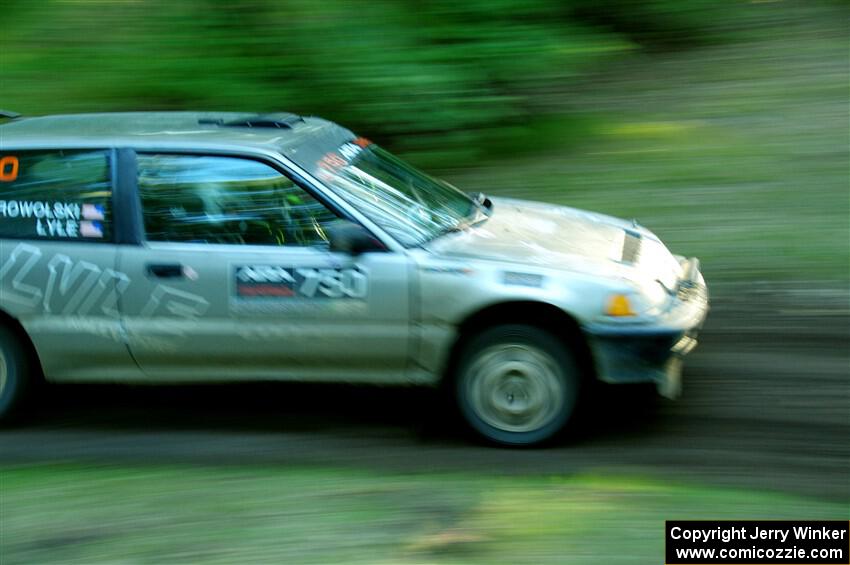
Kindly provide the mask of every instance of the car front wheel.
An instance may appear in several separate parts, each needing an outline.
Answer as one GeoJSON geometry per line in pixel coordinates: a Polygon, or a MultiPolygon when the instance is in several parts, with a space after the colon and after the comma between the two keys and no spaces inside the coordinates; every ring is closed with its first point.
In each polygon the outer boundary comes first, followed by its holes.
{"type": "Polygon", "coordinates": [[[574,411],[581,384],[580,371],[570,348],[558,338],[545,330],[525,325],[502,325],[485,330],[467,343],[460,357],[456,379],[456,393],[461,413],[472,428],[487,440],[506,445],[526,446],[541,443],[551,438],[563,428],[574,411]]]}

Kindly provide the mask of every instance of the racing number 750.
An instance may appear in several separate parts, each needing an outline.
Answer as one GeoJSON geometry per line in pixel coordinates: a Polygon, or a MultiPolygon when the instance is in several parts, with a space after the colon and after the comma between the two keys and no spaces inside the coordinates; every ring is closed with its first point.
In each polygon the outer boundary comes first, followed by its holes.
{"type": "Polygon", "coordinates": [[[368,291],[368,277],[360,268],[330,269],[299,268],[295,271],[303,278],[299,291],[303,296],[313,297],[318,294],[331,298],[340,298],[344,297],[357,298],[365,298],[368,291]]]}

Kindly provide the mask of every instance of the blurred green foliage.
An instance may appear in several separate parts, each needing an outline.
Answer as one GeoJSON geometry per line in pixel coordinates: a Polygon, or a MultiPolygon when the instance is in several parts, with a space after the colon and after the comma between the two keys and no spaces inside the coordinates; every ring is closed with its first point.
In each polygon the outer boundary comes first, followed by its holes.
{"type": "Polygon", "coordinates": [[[654,46],[683,43],[684,37],[697,37],[708,21],[729,11],[709,2],[597,0],[430,0],[425,2],[270,0],[227,2],[215,0],[48,0],[39,2],[4,0],[4,32],[0,36],[0,64],[3,105],[25,113],[133,109],[210,109],[285,110],[323,115],[409,148],[435,144],[436,136],[455,146],[507,135],[503,127],[521,124],[552,111],[553,101],[561,102],[571,80],[641,45],[654,46]]]}

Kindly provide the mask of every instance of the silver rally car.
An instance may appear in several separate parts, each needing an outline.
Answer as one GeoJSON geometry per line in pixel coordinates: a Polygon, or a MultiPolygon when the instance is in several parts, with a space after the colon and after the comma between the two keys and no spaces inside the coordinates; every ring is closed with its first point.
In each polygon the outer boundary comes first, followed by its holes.
{"type": "Polygon", "coordinates": [[[523,446],[547,440],[565,426],[576,406],[583,385],[591,378],[613,383],[654,382],[667,397],[678,394],[682,357],[690,351],[708,310],[707,292],[697,260],[672,255],[653,233],[633,222],[571,208],[462,192],[421,172],[366,139],[326,120],[289,114],[195,113],[122,113],[19,118],[9,114],[0,129],[0,417],[11,416],[34,381],[158,383],[269,380],[338,381],[381,384],[447,385],[469,425],[489,441],[523,446]]]}

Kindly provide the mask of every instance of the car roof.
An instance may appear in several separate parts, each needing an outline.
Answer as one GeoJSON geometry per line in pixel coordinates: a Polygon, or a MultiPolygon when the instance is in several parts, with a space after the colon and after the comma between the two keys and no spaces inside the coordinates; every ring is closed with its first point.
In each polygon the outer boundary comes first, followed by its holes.
{"type": "Polygon", "coordinates": [[[17,118],[0,125],[0,147],[21,144],[28,146],[51,147],[95,146],[108,147],[128,146],[132,147],[239,148],[252,148],[289,153],[304,145],[327,147],[354,136],[351,132],[329,121],[315,117],[304,117],[288,113],[263,114],[230,112],[126,112],[56,115],[17,118]]]}

